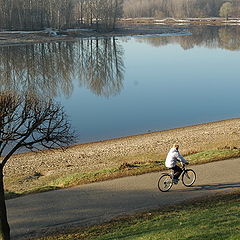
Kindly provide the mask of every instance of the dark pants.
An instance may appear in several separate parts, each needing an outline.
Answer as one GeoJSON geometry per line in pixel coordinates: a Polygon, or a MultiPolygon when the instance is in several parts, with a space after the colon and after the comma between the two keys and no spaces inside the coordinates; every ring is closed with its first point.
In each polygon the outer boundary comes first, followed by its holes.
{"type": "Polygon", "coordinates": [[[176,165],[175,167],[171,168],[174,172],[174,177],[172,178],[177,179],[178,179],[182,172],[182,169],[180,167],[176,165]]]}

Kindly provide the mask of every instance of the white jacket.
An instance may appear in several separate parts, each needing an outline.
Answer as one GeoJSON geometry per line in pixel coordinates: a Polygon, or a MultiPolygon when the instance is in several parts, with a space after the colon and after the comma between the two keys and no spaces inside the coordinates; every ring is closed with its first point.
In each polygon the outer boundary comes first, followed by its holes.
{"type": "Polygon", "coordinates": [[[171,148],[166,158],[165,165],[167,168],[171,168],[176,166],[178,160],[179,161],[183,163],[188,163],[187,160],[185,160],[183,156],[180,154],[176,148],[171,148]]]}

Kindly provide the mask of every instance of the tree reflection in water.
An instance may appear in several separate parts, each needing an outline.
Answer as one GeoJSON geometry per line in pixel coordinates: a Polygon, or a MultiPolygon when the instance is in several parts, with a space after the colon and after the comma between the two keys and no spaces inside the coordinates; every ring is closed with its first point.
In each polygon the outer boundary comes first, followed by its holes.
{"type": "Polygon", "coordinates": [[[225,27],[221,26],[206,26],[204,27],[192,27],[188,29],[193,35],[182,36],[166,37],[146,37],[148,38],[140,37],[136,38],[137,41],[142,42],[146,42],[156,47],[163,46],[169,44],[177,43],[181,45],[182,48],[186,50],[192,48],[196,46],[203,46],[209,48],[221,48],[231,50],[240,50],[240,26],[231,26],[225,27]]]}
{"type": "Polygon", "coordinates": [[[53,98],[63,94],[64,96],[69,97],[73,90],[73,80],[77,79],[80,85],[88,88],[95,94],[108,97],[118,94],[121,90],[123,86],[123,80],[124,64],[122,59],[123,53],[123,49],[114,38],[108,39],[87,39],[76,42],[68,42],[50,43],[19,46],[10,46],[0,48],[0,91],[13,91],[30,92],[41,97],[48,97],[53,98]]]}
{"type": "MultiPolygon", "coordinates": [[[[117,95],[123,89],[124,69],[123,55],[124,53],[123,48],[115,38],[103,38],[99,39],[82,39],[76,42],[64,42],[2,47],[0,49],[0,91],[7,91],[11,90],[18,91],[31,92],[39,96],[53,98],[62,95],[69,97],[73,90],[73,80],[77,79],[80,87],[84,87],[90,89],[94,94],[107,97],[117,95]]],[[[240,50],[240,27],[233,26],[231,27],[209,27],[193,27],[189,29],[192,32],[192,36],[157,37],[137,37],[136,41],[143,42],[147,42],[154,46],[161,46],[174,43],[180,44],[183,49],[189,49],[195,46],[202,46],[210,48],[222,48],[230,50],[240,50]]]]}
{"type": "Polygon", "coordinates": [[[79,41],[76,46],[78,51],[81,51],[77,54],[78,58],[76,68],[76,72],[79,80],[79,84],[89,89],[93,92],[98,95],[107,97],[115,95],[119,93],[123,87],[124,72],[123,51],[122,46],[118,44],[115,38],[110,38],[106,39],[102,39],[90,40],[79,41]]]}

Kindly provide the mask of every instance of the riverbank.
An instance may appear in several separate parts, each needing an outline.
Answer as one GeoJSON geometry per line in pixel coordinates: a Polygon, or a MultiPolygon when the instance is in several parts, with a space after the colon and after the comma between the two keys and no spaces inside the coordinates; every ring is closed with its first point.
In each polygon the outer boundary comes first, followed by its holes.
{"type": "MultiPolygon", "coordinates": [[[[124,169],[128,170],[129,166],[142,163],[156,163],[162,168],[164,167],[163,162],[167,152],[174,142],[179,142],[181,153],[185,156],[195,153],[216,149],[219,150],[224,149],[237,151],[235,156],[238,156],[240,147],[240,118],[227,120],[168,130],[126,137],[99,142],[72,146],[63,151],[62,150],[42,151],[35,153],[27,153],[15,155],[10,159],[5,169],[5,183],[6,189],[10,192],[21,192],[28,191],[35,188],[47,186],[61,186],[61,183],[57,184],[58,179],[68,176],[75,177],[81,175],[81,179],[88,178],[87,173],[92,173],[93,180],[105,171],[109,170],[109,176],[116,177],[115,172],[110,169],[124,169]]],[[[157,171],[150,166],[149,171],[157,171]]],[[[124,171],[121,175],[128,175],[124,171]]],[[[72,179],[67,180],[72,182],[72,179]]]]}
{"type": "Polygon", "coordinates": [[[68,41],[74,41],[79,38],[111,37],[127,36],[146,35],[162,35],[170,34],[177,35],[177,34],[181,35],[186,32],[188,28],[199,26],[240,26],[240,18],[230,18],[227,20],[224,18],[191,18],[181,19],[167,18],[163,19],[147,18],[126,18],[119,20],[118,25],[114,31],[108,32],[98,32],[93,29],[81,28],[71,29],[52,32],[51,33],[51,29],[39,31],[4,31],[0,32],[0,46],[9,46],[31,44],[36,43],[40,43],[68,41]]]}
{"type": "Polygon", "coordinates": [[[202,18],[201,17],[195,18],[185,18],[181,19],[175,18],[169,18],[159,19],[148,17],[144,18],[124,18],[120,20],[120,23],[129,25],[133,24],[134,25],[140,25],[145,24],[169,26],[210,26],[240,26],[240,18],[228,18],[228,19],[220,17],[214,17],[206,18],[208,17],[202,18]]]}
{"type": "Polygon", "coordinates": [[[71,29],[58,31],[56,35],[48,31],[8,31],[0,32],[0,46],[9,46],[29,44],[38,43],[56,42],[67,41],[74,41],[78,39],[86,38],[107,37],[133,36],[140,35],[148,35],[175,34],[181,34],[186,29],[182,27],[164,26],[146,26],[121,26],[117,27],[114,31],[108,32],[98,32],[93,29],[71,29]]]}

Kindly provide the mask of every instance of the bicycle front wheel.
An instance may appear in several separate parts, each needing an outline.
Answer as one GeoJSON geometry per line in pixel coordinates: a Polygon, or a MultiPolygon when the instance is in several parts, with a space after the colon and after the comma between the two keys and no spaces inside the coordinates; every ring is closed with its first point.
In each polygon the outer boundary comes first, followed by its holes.
{"type": "Polygon", "coordinates": [[[189,169],[185,170],[185,171],[182,176],[182,180],[183,184],[187,187],[189,187],[193,185],[196,179],[196,174],[192,169],[189,169]]]}
{"type": "Polygon", "coordinates": [[[170,174],[164,174],[159,178],[158,183],[158,187],[160,191],[165,192],[169,191],[173,184],[172,178],[170,174]]]}

